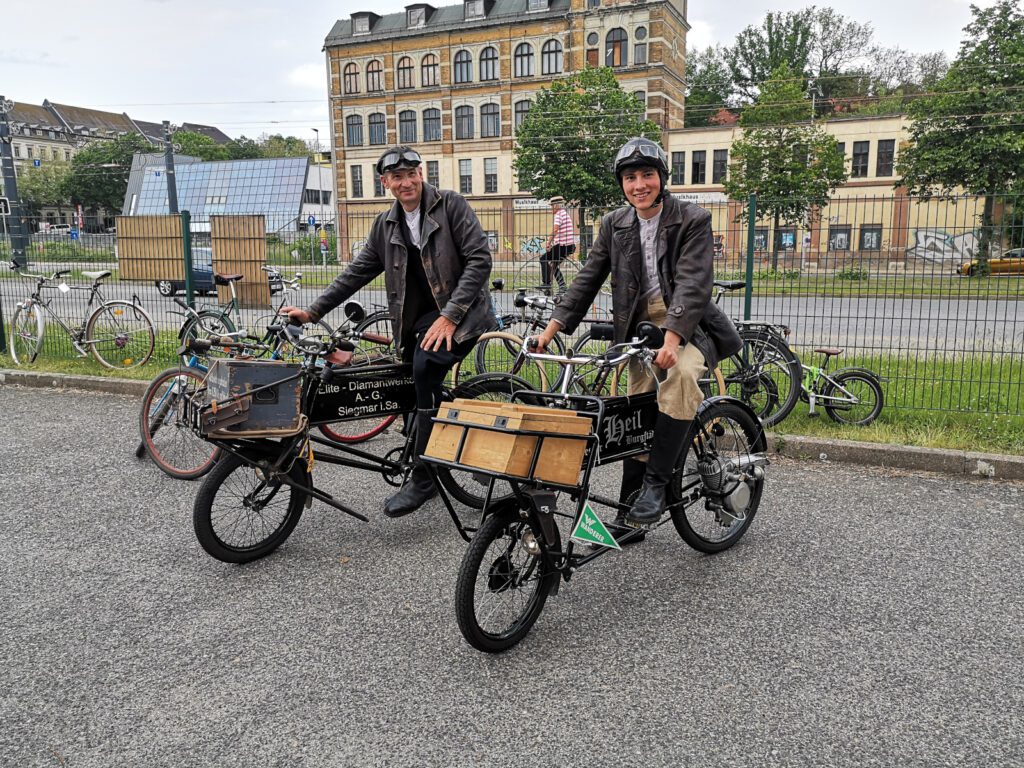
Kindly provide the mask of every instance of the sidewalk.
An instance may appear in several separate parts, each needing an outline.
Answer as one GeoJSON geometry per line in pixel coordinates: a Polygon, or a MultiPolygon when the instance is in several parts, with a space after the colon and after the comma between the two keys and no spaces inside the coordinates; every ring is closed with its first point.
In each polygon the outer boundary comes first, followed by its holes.
{"type": "MultiPolygon", "coordinates": [[[[903,470],[936,472],[954,476],[1024,481],[1024,457],[953,450],[841,440],[828,440],[820,438],[769,433],[769,453],[797,459],[894,468],[903,470]]],[[[42,373],[0,369],[0,386],[9,385],[86,391],[142,397],[149,382],[143,381],[89,376],[42,373]]]]}

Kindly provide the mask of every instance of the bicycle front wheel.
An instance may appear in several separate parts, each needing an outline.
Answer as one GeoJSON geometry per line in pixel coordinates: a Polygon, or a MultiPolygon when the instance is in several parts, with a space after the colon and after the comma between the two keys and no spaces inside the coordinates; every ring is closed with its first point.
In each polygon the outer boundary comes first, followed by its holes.
{"type": "Polygon", "coordinates": [[[878,417],[884,405],[884,394],[880,383],[875,376],[865,371],[847,371],[838,373],[831,379],[835,384],[829,383],[822,393],[824,408],[828,416],[837,423],[864,426],[868,425],[878,417]]]}
{"type": "Polygon", "coordinates": [[[397,347],[394,337],[393,326],[389,312],[385,309],[370,314],[362,321],[356,325],[355,331],[361,334],[365,333],[381,339],[381,341],[362,339],[356,341],[356,348],[371,357],[384,356],[397,356],[397,347]]]}
{"type": "Polygon", "coordinates": [[[799,360],[785,341],[775,334],[761,329],[750,329],[740,328],[740,335],[745,345],[741,352],[720,363],[729,395],[739,399],[751,407],[767,428],[779,423],[792,411],[799,399],[801,388],[802,369],[799,360]]]}
{"type": "Polygon", "coordinates": [[[10,353],[15,364],[19,365],[30,364],[35,360],[42,347],[45,329],[42,315],[39,309],[34,306],[27,306],[22,305],[17,308],[11,321],[10,340],[10,353]]]}
{"type": "Polygon", "coordinates": [[[144,365],[152,355],[155,347],[155,329],[152,321],[146,312],[136,304],[127,301],[115,300],[106,302],[98,307],[89,318],[85,332],[85,341],[89,346],[94,357],[103,367],[126,369],[144,365]]]}
{"type": "Polygon", "coordinates": [[[462,561],[456,585],[456,618],[461,632],[469,644],[480,651],[498,653],[511,648],[523,639],[535,623],[560,575],[554,566],[554,559],[545,545],[542,532],[529,520],[521,518],[516,503],[506,503],[490,512],[470,543],[462,561]]]}
{"type": "Polygon", "coordinates": [[[602,364],[600,357],[607,352],[610,343],[605,340],[594,340],[589,331],[581,335],[572,346],[574,353],[578,356],[593,357],[597,358],[593,364],[578,367],[570,384],[570,391],[576,394],[600,396],[612,396],[625,391],[628,377],[627,365],[623,363],[614,368],[602,364]]]}
{"type": "Polygon", "coordinates": [[[183,408],[185,396],[193,396],[206,385],[201,371],[189,368],[183,369],[171,368],[160,373],[152,380],[143,397],[139,417],[140,435],[145,452],[162,471],[174,478],[188,480],[197,479],[210,471],[220,455],[220,448],[196,435],[186,422],[183,408]]]}
{"type": "MultiPolygon", "coordinates": [[[[300,519],[307,496],[303,491],[284,484],[281,480],[245,463],[237,455],[225,455],[205,479],[195,499],[193,515],[194,530],[201,547],[216,560],[233,563],[245,563],[261,558],[272,552],[288,538],[300,519]]],[[[309,480],[305,463],[299,458],[287,474],[294,481],[307,486],[309,480]]]]}

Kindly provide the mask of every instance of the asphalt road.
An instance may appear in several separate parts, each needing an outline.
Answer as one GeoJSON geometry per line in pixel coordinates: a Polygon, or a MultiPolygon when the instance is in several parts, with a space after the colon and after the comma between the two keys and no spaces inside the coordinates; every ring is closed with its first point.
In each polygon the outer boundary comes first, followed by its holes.
{"type": "Polygon", "coordinates": [[[242,568],[215,562],[201,551],[191,531],[191,504],[198,485],[174,481],[134,458],[136,405],[132,398],[1,387],[0,569],[5,592],[0,617],[0,764],[7,766],[182,766],[628,765],[657,766],[1016,766],[1024,763],[1021,617],[1024,613],[1024,486],[780,460],[773,464],[760,513],[747,536],[734,549],[712,558],[692,552],[668,526],[626,552],[597,560],[552,598],[531,635],[513,651],[497,657],[477,653],[462,640],[453,617],[453,584],[464,547],[437,503],[400,521],[385,520],[376,511],[389,487],[377,478],[319,465],[320,481],[372,516],[368,525],[315,505],[276,554],[242,568]]]}

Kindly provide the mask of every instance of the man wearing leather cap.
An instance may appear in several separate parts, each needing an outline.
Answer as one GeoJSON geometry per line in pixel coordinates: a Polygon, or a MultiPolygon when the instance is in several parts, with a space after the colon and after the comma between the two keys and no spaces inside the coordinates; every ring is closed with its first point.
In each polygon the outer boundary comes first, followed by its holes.
{"type": "MultiPolygon", "coordinates": [[[[284,308],[293,319],[304,323],[317,321],[383,272],[389,308],[397,345],[404,359],[412,362],[417,404],[414,455],[419,458],[425,450],[444,381],[451,367],[471,350],[480,334],[495,327],[495,317],[486,285],[492,266],[486,235],[463,197],[452,191],[437,189],[423,181],[421,156],[408,146],[393,146],[383,153],[374,168],[397,201],[375,219],[363,248],[341,275],[306,309],[284,308]]],[[[384,514],[392,518],[413,512],[437,493],[430,475],[419,459],[400,490],[385,501],[384,514]]]]}
{"type": "MultiPolygon", "coordinates": [[[[607,278],[611,274],[615,343],[621,343],[634,335],[638,323],[647,319],[663,329],[665,338],[653,361],[659,372],[658,414],[651,449],[647,459],[625,459],[619,503],[632,505],[627,513],[616,516],[615,525],[649,526],[658,522],[664,509],[667,485],[684,449],[687,434],[703,396],[698,382],[710,365],[740,349],[743,343],[731,322],[711,300],[713,285],[713,238],[710,214],[696,205],[676,199],[667,192],[668,164],[664,150],[650,139],[635,137],[626,142],[617,153],[613,169],[629,204],[606,215],[587,261],[553,312],[553,318],[537,340],[545,348],[557,331],[573,333],[607,278]]],[[[652,391],[656,384],[635,361],[629,369],[628,395],[652,391]]]]}

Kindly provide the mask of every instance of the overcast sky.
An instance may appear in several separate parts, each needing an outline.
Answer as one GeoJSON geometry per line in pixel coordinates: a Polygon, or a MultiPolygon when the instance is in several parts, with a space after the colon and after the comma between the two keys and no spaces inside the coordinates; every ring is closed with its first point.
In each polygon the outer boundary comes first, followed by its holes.
{"type": "MultiPolygon", "coordinates": [[[[0,14],[0,94],[17,101],[40,104],[45,100],[120,112],[148,121],[196,122],[216,125],[232,137],[278,132],[313,141],[318,127],[321,141],[327,142],[327,95],[322,43],[336,20],[363,9],[383,14],[400,11],[412,0],[305,1],[272,3],[255,0],[107,0],[101,3],[55,0],[39,6],[25,2],[7,2],[0,14]]],[[[877,43],[920,53],[941,50],[954,57],[970,14],[968,0],[819,0],[852,19],[873,24],[877,43]]],[[[762,0],[689,0],[691,30],[687,45],[692,49],[716,43],[729,44],[743,27],[760,22],[767,10],[796,10],[812,2],[766,2],[762,0]]],[[[993,0],[977,0],[979,5],[990,5],[993,0]]]]}

